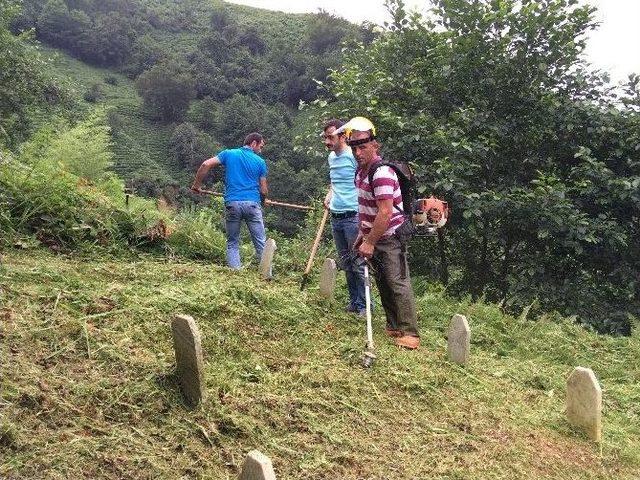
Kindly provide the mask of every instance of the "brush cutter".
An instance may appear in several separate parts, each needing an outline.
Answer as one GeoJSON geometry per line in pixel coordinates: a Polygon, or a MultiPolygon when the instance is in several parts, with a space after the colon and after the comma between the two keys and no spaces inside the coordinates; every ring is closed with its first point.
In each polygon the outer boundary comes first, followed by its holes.
{"type": "Polygon", "coordinates": [[[429,236],[433,236],[437,235],[439,231],[446,223],[450,215],[449,207],[447,202],[431,196],[428,198],[421,198],[414,201],[412,207],[412,221],[417,235],[429,236]]]}
{"type": "Polygon", "coordinates": [[[376,358],[374,350],[371,307],[371,285],[369,273],[369,267],[367,262],[365,262],[364,267],[365,298],[366,304],[366,327],[367,341],[363,357],[362,364],[364,368],[370,368],[373,364],[376,358]]]}
{"type": "Polygon", "coordinates": [[[309,273],[312,267],[314,258],[326,223],[328,217],[329,211],[328,209],[325,209],[318,229],[316,235],[311,251],[309,259],[302,277],[300,290],[303,290],[307,282],[309,273]]]}

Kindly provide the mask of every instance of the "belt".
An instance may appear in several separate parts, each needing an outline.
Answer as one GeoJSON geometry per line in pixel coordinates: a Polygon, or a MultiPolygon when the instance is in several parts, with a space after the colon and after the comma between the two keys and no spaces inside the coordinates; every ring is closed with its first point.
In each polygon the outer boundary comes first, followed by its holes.
{"type": "Polygon", "coordinates": [[[347,211],[345,212],[331,212],[331,214],[332,218],[339,219],[343,219],[355,217],[358,213],[357,211],[347,211]]]}

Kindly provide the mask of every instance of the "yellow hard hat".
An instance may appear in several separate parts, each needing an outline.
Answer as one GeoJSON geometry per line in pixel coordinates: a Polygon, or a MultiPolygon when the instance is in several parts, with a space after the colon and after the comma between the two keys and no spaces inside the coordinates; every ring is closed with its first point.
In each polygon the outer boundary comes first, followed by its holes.
{"type": "Polygon", "coordinates": [[[375,127],[371,121],[367,118],[358,116],[353,118],[346,123],[341,127],[337,129],[334,133],[337,134],[341,133],[345,133],[346,137],[349,138],[353,131],[371,131],[372,137],[375,137],[376,133],[375,127]]]}

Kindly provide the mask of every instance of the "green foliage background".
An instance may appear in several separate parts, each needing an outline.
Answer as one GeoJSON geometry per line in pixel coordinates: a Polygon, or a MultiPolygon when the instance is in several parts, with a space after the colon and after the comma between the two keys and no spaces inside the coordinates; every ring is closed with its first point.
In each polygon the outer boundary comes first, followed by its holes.
{"type": "MultiPolygon", "coordinates": [[[[165,195],[167,189],[179,191],[173,198],[179,205],[189,205],[195,201],[186,191],[198,164],[221,148],[237,147],[249,132],[258,130],[268,138],[264,156],[272,162],[272,196],[296,202],[306,202],[316,197],[326,182],[323,158],[315,160],[292,152],[290,140],[299,102],[316,99],[317,85],[313,79],[325,80],[330,68],[339,66],[341,41],[371,39],[371,29],[366,26],[359,27],[324,12],[313,15],[288,15],[229,4],[221,1],[203,2],[190,0],[185,2],[132,0],[126,2],[83,0],[24,0],[9,24],[14,33],[32,30],[36,38],[84,62],[75,62],[63,55],[54,55],[55,70],[84,84],[75,86],[87,103],[109,105],[108,117],[114,144],[114,168],[125,180],[129,188],[147,196],[165,195]],[[311,169],[307,177],[315,180],[301,186],[289,181],[289,172],[300,168],[311,169]]],[[[302,217],[287,214],[272,225],[290,234],[295,232],[302,217]]],[[[318,129],[322,120],[316,119],[313,128],[318,129]]]]}
{"type": "MultiPolygon", "coordinates": [[[[445,234],[438,242],[418,240],[411,246],[415,275],[444,283],[449,293],[497,302],[509,309],[558,310],[602,331],[628,333],[631,316],[639,310],[640,94],[638,75],[621,88],[613,90],[604,76],[591,72],[582,55],[586,33],[595,27],[592,8],[570,0],[510,1],[437,1],[429,19],[407,14],[402,0],[387,1],[393,19],[382,31],[351,25],[324,12],[314,15],[287,15],[216,2],[27,0],[20,2],[4,0],[1,34],[0,137],[14,160],[32,168],[38,158],[49,167],[60,164],[67,174],[117,191],[119,183],[109,172],[116,172],[130,193],[159,199],[175,208],[188,207],[195,216],[189,224],[205,228],[207,221],[196,209],[210,201],[190,194],[187,188],[199,163],[222,148],[237,146],[248,131],[260,131],[266,135],[272,197],[302,203],[321,197],[326,184],[325,154],[317,135],[325,118],[368,115],[378,127],[386,155],[414,162],[420,181],[419,194],[436,194],[448,200],[454,211],[445,234]],[[32,43],[33,36],[69,55],[32,43]]],[[[293,236],[305,219],[294,211],[268,216],[269,227],[293,236]]],[[[207,179],[214,188],[220,187],[220,171],[207,179]]]]}
{"type": "MultiPolygon", "coordinates": [[[[440,248],[447,252],[440,278],[450,278],[448,290],[498,302],[517,309],[534,302],[541,307],[579,315],[581,321],[605,331],[625,331],[628,327],[626,313],[638,314],[640,207],[640,116],[637,109],[637,76],[630,79],[625,93],[617,94],[601,76],[588,72],[582,55],[586,32],[594,28],[593,9],[570,0],[467,2],[444,0],[436,2],[431,20],[405,14],[403,1],[389,1],[394,19],[388,32],[370,45],[357,45],[347,50],[342,67],[332,73],[325,100],[315,102],[317,116],[337,112],[346,118],[360,113],[370,117],[378,127],[387,155],[414,162],[425,194],[435,193],[449,201],[454,211],[440,248]]],[[[440,258],[435,245],[421,245],[415,252],[422,257],[440,258]]],[[[434,266],[423,262],[421,273],[428,274],[434,266]]]]}

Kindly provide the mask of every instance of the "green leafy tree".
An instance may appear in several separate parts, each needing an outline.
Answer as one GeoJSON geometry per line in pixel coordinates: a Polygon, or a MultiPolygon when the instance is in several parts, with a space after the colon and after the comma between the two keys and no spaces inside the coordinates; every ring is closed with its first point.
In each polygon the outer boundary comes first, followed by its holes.
{"type": "MultiPolygon", "coordinates": [[[[602,78],[587,72],[582,55],[587,31],[594,29],[593,9],[571,0],[509,1],[437,1],[430,20],[405,13],[403,1],[389,1],[393,20],[387,32],[369,46],[359,45],[347,51],[343,66],[332,75],[326,102],[317,104],[324,116],[368,115],[377,124],[388,155],[415,162],[424,192],[444,196],[454,208],[446,239],[438,247],[448,255],[448,267],[454,271],[449,291],[468,292],[517,308],[538,299],[543,308],[578,314],[604,330],[618,328],[609,324],[612,310],[638,311],[637,247],[639,202],[633,186],[640,183],[637,152],[638,113],[621,109],[602,78]]],[[[438,258],[437,244],[420,245],[421,257],[438,258]]]]}
{"type": "Polygon", "coordinates": [[[33,118],[45,112],[51,113],[57,104],[70,100],[68,93],[59,86],[48,74],[48,66],[36,49],[28,42],[29,34],[12,35],[9,29],[9,24],[19,11],[19,3],[12,1],[0,2],[0,145],[6,145],[13,148],[23,141],[33,127],[33,118]]]}
{"type": "Polygon", "coordinates": [[[37,29],[39,37],[51,44],[57,46],[64,46],[68,45],[67,33],[73,29],[72,22],[70,16],[70,12],[64,0],[48,0],[45,4],[37,20],[37,29]]]}
{"type": "Polygon", "coordinates": [[[102,15],[98,15],[95,20],[95,24],[92,34],[92,43],[94,50],[94,55],[88,60],[101,65],[121,65],[129,56],[133,48],[135,38],[144,28],[144,22],[137,21],[137,19],[129,17],[120,11],[112,11],[102,15]]]}
{"type": "Polygon", "coordinates": [[[136,82],[136,88],[144,100],[145,108],[155,117],[165,121],[179,121],[185,113],[191,100],[195,96],[194,83],[193,79],[184,66],[174,62],[160,63],[142,74],[136,82]]]}
{"type": "Polygon", "coordinates": [[[206,159],[211,157],[220,149],[219,145],[215,144],[211,138],[191,123],[185,122],[177,126],[174,130],[169,144],[176,161],[183,165],[185,169],[193,171],[206,159]]]}
{"type": "Polygon", "coordinates": [[[311,52],[315,54],[323,54],[329,52],[335,52],[339,51],[340,44],[349,36],[353,37],[355,30],[347,21],[321,9],[318,14],[314,15],[308,25],[305,40],[311,52]]]}
{"type": "Polygon", "coordinates": [[[214,129],[215,137],[220,140],[223,145],[229,147],[241,145],[244,138],[248,133],[260,130],[262,125],[260,116],[261,110],[264,106],[246,96],[237,94],[232,97],[221,104],[219,110],[219,120],[214,129]]]}
{"type": "Polygon", "coordinates": [[[132,76],[138,76],[146,70],[150,69],[157,64],[167,59],[168,54],[159,43],[158,39],[148,32],[144,35],[137,37],[133,44],[131,53],[127,61],[127,65],[124,69],[126,73],[132,76]]]}

